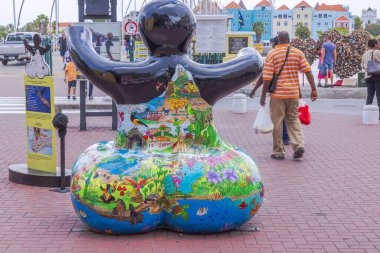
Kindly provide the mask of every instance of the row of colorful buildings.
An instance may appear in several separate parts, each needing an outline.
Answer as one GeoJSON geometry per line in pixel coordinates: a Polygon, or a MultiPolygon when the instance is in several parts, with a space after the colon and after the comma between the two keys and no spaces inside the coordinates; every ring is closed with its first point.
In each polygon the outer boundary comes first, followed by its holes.
{"type": "Polygon", "coordinates": [[[271,6],[270,2],[266,0],[262,0],[251,10],[247,9],[242,0],[237,4],[234,0],[225,7],[226,13],[232,15],[228,23],[229,31],[236,32],[242,31],[253,32],[253,27],[256,22],[261,22],[264,26],[264,30],[261,36],[261,40],[265,42],[276,36],[281,31],[288,31],[290,35],[294,39],[297,26],[301,23],[308,28],[311,33],[311,37],[316,40],[318,39],[318,32],[324,32],[335,27],[346,28],[350,31],[354,30],[354,17],[347,6],[336,4],[331,5],[325,4],[318,4],[313,7],[304,0],[292,8],[284,5],[278,8],[271,6]]]}

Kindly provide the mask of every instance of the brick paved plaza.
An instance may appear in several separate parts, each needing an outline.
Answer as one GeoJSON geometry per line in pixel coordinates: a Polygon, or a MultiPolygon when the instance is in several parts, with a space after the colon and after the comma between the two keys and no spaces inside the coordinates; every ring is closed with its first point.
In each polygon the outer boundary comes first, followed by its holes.
{"type": "MultiPolygon", "coordinates": [[[[207,235],[195,235],[181,234],[165,230],[160,230],[146,234],[127,236],[99,235],[87,230],[74,212],[68,193],[63,194],[50,191],[50,189],[18,185],[8,181],[8,164],[26,162],[25,145],[25,120],[23,114],[1,114],[0,135],[0,252],[177,252],[355,252],[380,252],[380,126],[366,126],[362,125],[360,116],[329,113],[313,113],[313,121],[310,126],[304,127],[306,139],[306,153],[303,161],[291,161],[292,152],[288,149],[285,161],[274,161],[269,158],[272,142],[270,135],[253,135],[251,128],[256,112],[252,110],[240,116],[218,106],[214,112],[217,126],[224,139],[245,149],[258,162],[265,182],[266,192],[264,203],[258,214],[243,228],[260,228],[259,232],[247,232],[237,231],[207,235]]],[[[77,155],[90,145],[98,141],[112,139],[114,134],[110,127],[109,118],[93,118],[88,120],[88,131],[79,132],[79,114],[69,114],[69,129],[67,137],[67,166],[71,167],[77,155]]]]}

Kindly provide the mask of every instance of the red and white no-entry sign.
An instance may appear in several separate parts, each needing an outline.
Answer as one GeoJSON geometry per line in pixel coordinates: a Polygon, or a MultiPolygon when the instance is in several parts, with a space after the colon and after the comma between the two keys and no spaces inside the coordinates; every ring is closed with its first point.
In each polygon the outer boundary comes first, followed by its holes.
{"type": "Polygon", "coordinates": [[[125,31],[127,35],[134,35],[136,34],[138,30],[138,26],[136,22],[133,21],[129,21],[125,23],[124,28],[125,31]]]}

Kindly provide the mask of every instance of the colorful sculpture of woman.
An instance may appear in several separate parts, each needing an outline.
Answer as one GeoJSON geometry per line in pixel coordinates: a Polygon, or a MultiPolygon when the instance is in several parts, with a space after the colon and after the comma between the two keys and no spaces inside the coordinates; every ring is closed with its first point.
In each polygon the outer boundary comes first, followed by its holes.
{"type": "Polygon", "coordinates": [[[237,148],[224,142],[219,135],[212,121],[212,106],[220,98],[255,80],[262,71],[263,61],[255,49],[242,49],[239,57],[226,63],[214,65],[201,65],[190,60],[186,53],[195,28],[195,19],[190,9],[181,2],[174,0],[157,0],[149,3],[142,9],[139,19],[139,26],[142,37],[150,52],[150,56],[146,61],[139,63],[111,62],[96,54],[87,38],[91,37],[89,31],[79,26],[73,26],[68,29],[68,38],[71,55],[78,68],[94,84],[112,97],[117,104],[119,123],[115,142],[102,142],[89,147],[77,160],[73,169],[71,189],[73,205],[82,220],[94,231],[117,234],[146,232],[161,227],[166,227],[176,231],[202,233],[225,231],[238,227],[255,215],[262,203],[264,190],[262,181],[258,168],[250,157],[237,148]]]}

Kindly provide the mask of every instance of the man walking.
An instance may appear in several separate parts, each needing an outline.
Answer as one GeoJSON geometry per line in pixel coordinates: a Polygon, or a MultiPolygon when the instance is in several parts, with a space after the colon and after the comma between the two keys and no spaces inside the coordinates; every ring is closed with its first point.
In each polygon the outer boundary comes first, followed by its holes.
{"type": "Polygon", "coordinates": [[[330,76],[331,82],[331,86],[330,86],[332,89],[334,84],[334,80],[333,73],[334,75],[333,69],[334,65],[336,62],[337,55],[336,50],[334,43],[332,43],[330,38],[328,36],[325,43],[323,43],[322,48],[321,62],[326,70],[325,79],[325,86],[323,87],[329,87],[328,83],[328,76],[330,76]]]}
{"type": "Polygon", "coordinates": [[[278,36],[279,44],[267,55],[264,66],[264,71],[263,75],[264,83],[260,103],[263,107],[266,102],[266,93],[274,75],[279,73],[282,66],[284,66],[278,79],[274,90],[270,95],[271,98],[269,107],[272,121],[274,125],[273,134],[273,153],[270,157],[277,160],[284,159],[285,150],[282,138],[283,124],[281,123],[285,120],[288,132],[294,152],[293,158],[297,159],[302,158],[304,151],[304,141],[301,123],[298,117],[299,81],[298,71],[305,72],[311,87],[311,100],[314,101],[317,99],[317,93],[313,77],[310,66],[307,61],[305,55],[297,49],[290,46],[290,40],[288,32],[280,32],[278,36]]]}

